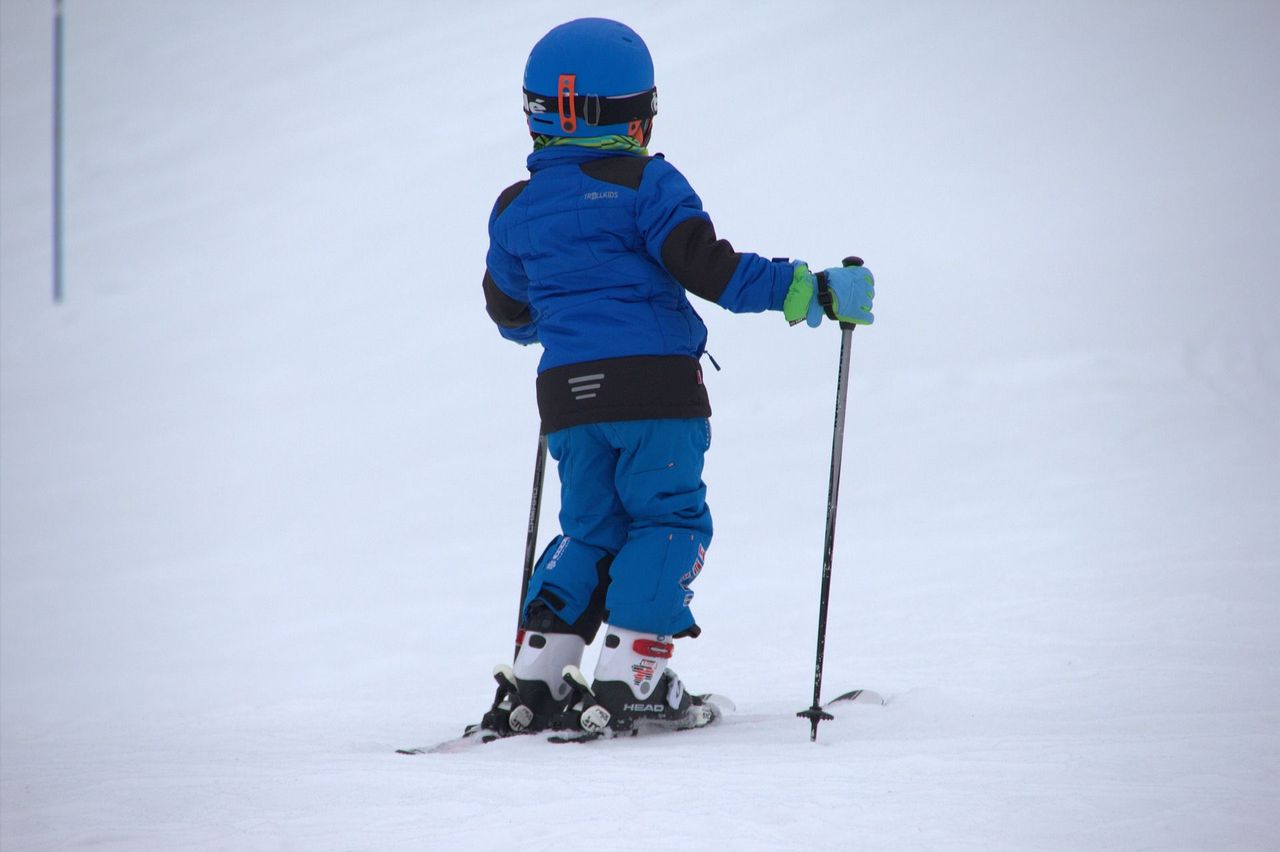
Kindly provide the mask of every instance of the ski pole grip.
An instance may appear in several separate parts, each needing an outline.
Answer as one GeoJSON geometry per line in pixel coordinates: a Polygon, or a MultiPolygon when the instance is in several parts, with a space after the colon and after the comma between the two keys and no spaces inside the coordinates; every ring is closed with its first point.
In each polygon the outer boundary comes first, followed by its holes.
{"type": "MultiPolygon", "coordinates": [[[[860,267],[864,265],[863,261],[860,257],[854,256],[848,256],[843,259],[842,264],[845,267],[860,267]]],[[[852,323],[840,322],[840,329],[851,331],[856,328],[856,324],[852,323]]]]}

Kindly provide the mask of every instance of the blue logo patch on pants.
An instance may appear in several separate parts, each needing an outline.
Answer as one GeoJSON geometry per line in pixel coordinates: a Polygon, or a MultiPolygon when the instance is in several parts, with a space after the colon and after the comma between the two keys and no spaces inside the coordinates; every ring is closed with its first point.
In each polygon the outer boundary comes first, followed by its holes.
{"type": "Polygon", "coordinates": [[[557,460],[561,486],[561,536],[543,555],[533,573],[524,606],[539,598],[552,602],[557,615],[571,625],[584,615],[600,582],[599,563],[612,555],[605,604],[610,624],[642,632],[674,635],[695,625],[689,605],[694,595],[690,586],[701,570],[714,531],[702,476],[704,456],[710,444],[710,421],[697,418],[608,422],[571,427],[548,435],[548,451],[557,460]]]}

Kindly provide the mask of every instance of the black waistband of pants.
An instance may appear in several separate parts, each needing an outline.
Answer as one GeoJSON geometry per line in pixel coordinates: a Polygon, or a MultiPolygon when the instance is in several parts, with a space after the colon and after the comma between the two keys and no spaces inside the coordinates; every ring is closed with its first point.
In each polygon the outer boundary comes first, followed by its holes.
{"type": "Polygon", "coordinates": [[[537,378],[537,396],[543,434],[589,423],[649,419],[676,419],[710,417],[711,410],[698,359],[686,356],[630,356],[562,366],[545,370],[537,378]]]}

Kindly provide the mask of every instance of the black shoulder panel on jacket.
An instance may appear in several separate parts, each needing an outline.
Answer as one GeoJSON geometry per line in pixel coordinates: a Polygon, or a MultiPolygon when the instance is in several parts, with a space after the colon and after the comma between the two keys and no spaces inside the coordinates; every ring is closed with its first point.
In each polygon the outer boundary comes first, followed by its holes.
{"type": "Polygon", "coordinates": [[[500,195],[495,206],[495,216],[501,214],[510,204],[524,189],[528,184],[529,180],[522,180],[506,188],[500,195]]]}
{"type": "Polygon", "coordinates": [[[501,290],[487,269],[483,278],[483,290],[486,302],[486,309],[491,319],[500,326],[506,328],[518,328],[529,324],[532,320],[529,305],[518,301],[509,296],[501,290]]]}
{"type": "Polygon", "coordinates": [[[644,170],[650,161],[649,157],[625,156],[613,156],[587,161],[580,165],[581,170],[591,178],[605,182],[637,190],[641,183],[644,170]]]}
{"type": "Polygon", "coordinates": [[[692,216],[679,224],[669,233],[661,249],[662,261],[671,275],[688,291],[709,301],[716,302],[724,292],[738,265],[740,257],[727,240],[718,240],[712,222],[701,216],[692,216]]]}

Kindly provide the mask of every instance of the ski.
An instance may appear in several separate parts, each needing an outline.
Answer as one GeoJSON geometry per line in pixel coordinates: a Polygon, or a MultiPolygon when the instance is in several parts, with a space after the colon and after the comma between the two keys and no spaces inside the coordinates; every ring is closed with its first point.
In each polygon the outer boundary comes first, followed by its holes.
{"type": "MultiPolygon", "coordinates": [[[[699,722],[685,721],[667,724],[650,721],[635,729],[621,732],[605,731],[590,733],[585,731],[553,730],[517,735],[502,735],[495,731],[485,729],[479,724],[470,724],[463,735],[429,746],[397,749],[396,754],[411,755],[453,753],[492,743],[501,739],[533,737],[552,744],[581,744],[610,739],[626,739],[638,736],[642,737],[700,729],[719,722],[727,715],[737,711],[734,702],[726,696],[712,693],[695,696],[695,708],[702,707],[709,708],[709,718],[699,722]]],[[[842,694],[824,703],[821,709],[826,710],[835,706],[852,703],[882,706],[888,703],[879,693],[868,689],[855,689],[842,694]]]]}
{"type": "Polygon", "coordinates": [[[468,725],[461,736],[430,746],[397,749],[395,753],[409,755],[455,751],[473,746],[486,744],[518,732],[529,724],[533,714],[520,701],[516,678],[511,666],[500,664],[493,669],[493,677],[498,686],[491,710],[484,717],[481,722],[468,725]],[[508,714],[502,722],[495,715],[504,701],[508,702],[508,714]],[[506,732],[499,729],[506,726],[506,732]]]}
{"type": "Polygon", "coordinates": [[[415,755],[435,753],[446,753],[465,750],[475,746],[488,744],[504,737],[499,732],[483,728],[481,724],[472,724],[467,726],[461,736],[442,741],[434,745],[397,749],[395,753],[405,755],[415,755]]]}
{"type": "MultiPolygon", "coordinates": [[[[695,730],[717,723],[725,716],[736,711],[735,703],[726,696],[707,692],[694,698],[704,707],[710,707],[712,717],[699,724],[646,722],[643,726],[630,731],[589,733],[585,731],[561,730],[542,731],[534,734],[504,735],[476,724],[469,725],[462,735],[433,745],[398,749],[394,753],[406,755],[453,753],[492,743],[501,739],[534,737],[553,744],[587,743],[607,739],[619,739],[695,730]]],[[[875,691],[867,689],[855,689],[837,696],[821,705],[825,711],[835,705],[854,703],[881,706],[888,701],[875,691]]]]}
{"type": "Polygon", "coordinates": [[[698,729],[713,724],[736,709],[732,700],[722,695],[708,693],[694,697],[693,713],[691,718],[672,723],[646,722],[642,727],[619,733],[608,731],[593,733],[569,730],[550,730],[527,734],[501,734],[477,724],[469,725],[462,735],[428,746],[396,749],[395,754],[412,755],[454,753],[489,744],[501,739],[534,738],[556,744],[574,743],[634,736],[646,736],[654,734],[698,729]]]}
{"type": "Polygon", "coordinates": [[[888,702],[877,692],[865,689],[855,689],[840,695],[822,705],[823,710],[838,702],[871,704],[876,705],[884,705],[888,702]]]}
{"type": "Polygon", "coordinates": [[[585,743],[601,740],[627,738],[702,729],[719,721],[727,714],[736,711],[735,703],[726,696],[710,693],[692,696],[692,704],[686,718],[667,722],[656,720],[644,720],[631,730],[615,731],[607,728],[596,731],[581,731],[567,730],[552,733],[546,740],[553,744],[585,743]]]}
{"type": "MultiPolygon", "coordinates": [[[[695,730],[717,723],[725,716],[736,711],[735,703],[726,696],[712,693],[695,696],[695,707],[709,708],[710,717],[704,721],[692,723],[685,722],[666,724],[650,721],[633,730],[621,732],[606,731],[591,733],[585,731],[561,730],[542,731],[534,734],[504,735],[476,724],[469,725],[463,735],[428,746],[397,749],[395,753],[405,755],[453,753],[492,743],[501,739],[534,737],[553,744],[587,743],[599,740],[618,739],[695,730]]],[[[844,693],[824,703],[821,709],[826,710],[835,705],[856,703],[880,706],[888,703],[879,693],[868,689],[856,689],[844,693]]]]}

